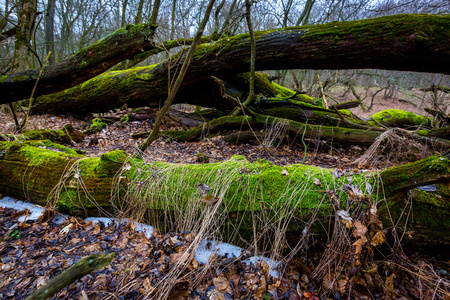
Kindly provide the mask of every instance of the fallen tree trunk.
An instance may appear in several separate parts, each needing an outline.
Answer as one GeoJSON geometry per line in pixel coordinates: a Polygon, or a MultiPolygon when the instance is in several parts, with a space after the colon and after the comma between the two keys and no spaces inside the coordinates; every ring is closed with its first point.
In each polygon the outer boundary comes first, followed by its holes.
{"type": "MultiPolygon", "coordinates": [[[[360,145],[369,146],[382,132],[376,131],[338,127],[323,126],[317,125],[310,125],[293,121],[286,121],[285,128],[287,134],[294,138],[301,140],[302,138],[317,139],[334,142],[334,143],[360,145]]],[[[254,116],[227,116],[216,119],[187,131],[183,131],[167,130],[162,132],[162,135],[181,141],[191,141],[205,134],[212,134],[220,130],[225,130],[247,128],[250,126],[255,129],[263,129],[267,131],[274,125],[284,121],[284,120],[269,116],[256,115],[254,116]]],[[[132,136],[135,138],[147,137],[149,133],[141,133],[132,136]]]]}
{"type": "MultiPolygon", "coordinates": [[[[223,163],[196,165],[172,164],[159,162],[149,163],[127,157],[122,151],[115,151],[104,154],[97,158],[87,158],[61,146],[45,142],[0,142],[0,190],[2,194],[29,200],[41,205],[52,204],[62,211],[73,212],[80,209],[95,210],[99,208],[111,210],[115,207],[126,209],[138,206],[141,214],[147,209],[176,211],[181,213],[189,208],[196,207],[201,211],[209,207],[201,201],[202,195],[198,186],[202,184],[208,186],[210,195],[217,198],[224,213],[244,211],[257,211],[265,209],[290,206],[300,218],[307,218],[312,211],[318,210],[318,214],[323,216],[334,214],[333,209],[350,210],[353,203],[377,203],[380,209],[384,206],[391,211],[385,215],[395,218],[404,216],[401,194],[415,187],[437,183],[449,184],[450,162],[448,158],[435,156],[413,163],[376,172],[352,172],[342,176],[330,169],[301,165],[277,166],[265,161],[250,163],[242,157],[235,157],[223,163]],[[384,195],[379,194],[379,188],[384,187],[384,195]],[[348,176],[353,177],[350,185],[348,176]]],[[[450,244],[449,228],[450,206],[448,201],[443,200],[438,203],[424,196],[414,202],[413,211],[426,216],[430,218],[411,218],[408,228],[419,232],[426,230],[429,241],[442,244],[450,244]]],[[[386,217],[385,226],[391,226],[391,221],[386,217]]]]}
{"type": "MultiPolygon", "coordinates": [[[[372,68],[409,71],[432,72],[450,74],[446,66],[450,64],[450,33],[446,28],[450,27],[450,16],[422,15],[412,15],[404,14],[357,21],[337,22],[319,25],[285,28],[256,32],[256,70],[281,69],[343,69],[372,68]]],[[[163,100],[167,98],[167,86],[170,74],[176,74],[184,52],[180,52],[172,58],[157,65],[118,72],[108,72],[85,83],[60,93],[43,97],[37,99],[35,112],[52,112],[65,113],[91,110],[100,112],[119,107],[126,103],[131,107],[145,106],[160,107],[163,100]]],[[[218,77],[244,72],[249,69],[250,59],[250,44],[248,33],[236,36],[223,38],[216,42],[199,46],[194,56],[175,103],[183,102],[208,107],[220,107],[222,101],[211,97],[211,75],[218,77]]]]}
{"type": "MultiPolygon", "coordinates": [[[[129,25],[116,31],[75,54],[70,58],[54,66],[50,66],[45,68],[34,93],[35,97],[60,91],[77,85],[104,72],[118,63],[128,58],[132,58],[143,51],[154,49],[153,38],[156,26],[151,24],[141,24],[139,25],[129,25]]],[[[34,69],[8,75],[2,75],[0,78],[0,104],[8,103],[27,98],[29,98],[34,87],[40,71],[40,69],[34,69]]]]}

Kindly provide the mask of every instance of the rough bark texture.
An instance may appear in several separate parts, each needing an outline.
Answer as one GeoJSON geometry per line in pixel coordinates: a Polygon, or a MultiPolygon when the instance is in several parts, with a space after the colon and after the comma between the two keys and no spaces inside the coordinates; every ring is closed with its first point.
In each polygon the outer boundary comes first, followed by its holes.
{"type": "MultiPolygon", "coordinates": [[[[45,68],[44,74],[40,79],[39,84],[35,92],[35,96],[43,95],[60,91],[77,85],[104,72],[121,61],[127,58],[131,58],[142,51],[154,49],[152,38],[155,28],[152,24],[140,24],[142,25],[130,26],[120,29],[75,54],[70,58],[58,64],[45,68]]],[[[39,69],[33,69],[9,75],[4,75],[0,77],[0,104],[16,101],[30,97],[33,88],[40,71],[39,69]]]]}
{"type": "MultiPolygon", "coordinates": [[[[342,206],[349,201],[370,201],[367,199],[349,199],[345,187],[348,182],[346,178],[333,176],[333,170],[313,166],[295,165],[280,167],[264,161],[250,163],[241,157],[235,157],[229,161],[215,164],[192,165],[172,164],[158,162],[147,164],[138,160],[127,161],[126,155],[120,151],[107,152],[98,158],[89,158],[76,154],[70,149],[47,142],[0,142],[0,173],[0,193],[30,200],[39,204],[46,204],[49,198],[55,200],[54,205],[61,210],[73,212],[80,208],[93,209],[100,207],[110,209],[112,202],[117,203],[126,190],[131,197],[125,201],[126,205],[139,205],[143,200],[147,209],[185,209],[192,200],[198,206],[198,184],[203,183],[211,187],[212,191],[221,194],[226,212],[253,210],[260,210],[264,207],[275,207],[279,205],[294,205],[300,216],[305,215],[319,207],[319,215],[335,214],[330,201],[321,202],[327,190],[337,191],[342,206]],[[153,191],[149,194],[138,194],[139,187],[153,191]],[[120,187],[123,192],[115,195],[120,197],[111,197],[111,190],[115,191],[120,187]],[[116,173],[122,169],[121,177],[116,173]],[[60,151],[50,150],[56,148],[60,151]]],[[[449,184],[450,162],[448,158],[433,156],[414,163],[371,173],[352,174],[352,185],[361,190],[366,196],[371,195],[365,182],[370,182],[373,187],[372,201],[381,200],[378,195],[377,182],[382,181],[387,201],[379,202],[380,210],[384,207],[390,209],[389,213],[385,212],[385,226],[391,226],[389,215],[395,220],[403,216],[404,203],[399,195],[418,186],[438,183],[449,184]]],[[[446,198],[425,197],[415,199],[413,205],[414,218],[408,223],[418,234],[426,232],[427,238],[435,243],[450,244],[450,237],[446,233],[450,228],[450,224],[447,220],[450,215],[450,206],[446,198]]]]}
{"type": "MultiPolygon", "coordinates": [[[[396,70],[432,72],[449,74],[450,56],[450,16],[420,15],[409,15],[405,14],[350,22],[336,22],[320,25],[285,28],[266,31],[255,32],[256,44],[256,70],[281,69],[341,69],[372,68],[396,70]]],[[[85,105],[94,111],[107,110],[126,102],[133,106],[160,106],[160,102],[167,97],[167,86],[169,74],[174,74],[186,52],[181,52],[168,60],[157,65],[119,72],[106,73],[79,86],[61,93],[38,99],[38,112],[51,111],[53,106],[61,106],[61,112],[75,112],[85,105]]],[[[208,94],[211,84],[210,75],[218,77],[244,72],[249,69],[250,51],[249,34],[220,39],[214,43],[199,46],[194,56],[188,73],[180,89],[180,95],[174,102],[180,101],[208,107],[213,107],[219,105],[208,94]]]]}

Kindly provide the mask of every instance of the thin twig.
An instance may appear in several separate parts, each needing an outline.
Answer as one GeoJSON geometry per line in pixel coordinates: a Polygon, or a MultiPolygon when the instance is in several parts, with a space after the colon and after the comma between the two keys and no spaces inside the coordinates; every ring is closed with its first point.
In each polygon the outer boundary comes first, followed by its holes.
{"type": "Polygon", "coordinates": [[[51,54],[51,51],[50,51],[47,56],[43,64],[41,69],[34,86],[30,97],[28,106],[28,110],[25,116],[19,129],[19,132],[26,127],[30,113],[31,113],[32,106],[34,94],[37,87],[39,81],[43,73],[45,67],[51,54]]]}

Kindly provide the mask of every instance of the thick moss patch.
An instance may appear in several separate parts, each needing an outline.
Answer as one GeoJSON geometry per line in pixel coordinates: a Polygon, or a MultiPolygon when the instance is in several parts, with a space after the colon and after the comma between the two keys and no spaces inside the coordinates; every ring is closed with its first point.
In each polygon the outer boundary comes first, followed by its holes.
{"type": "Polygon", "coordinates": [[[371,116],[372,117],[368,120],[369,125],[377,127],[381,125],[389,127],[399,127],[404,128],[413,127],[417,127],[421,125],[426,126],[431,126],[431,120],[425,116],[417,115],[413,113],[397,109],[389,109],[387,110],[381,111],[371,116]]]}
{"type": "Polygon", "coordinates": [[[77,210],[82,209],[90,210],[99,207],[103,207],[107,209],[110,205],[111,193],[113,186],[114,177],[121,168],[123,162],[127,157],[124,152],[118,150],[105,154],[101,157],[88,158],[79,154],[74,150],[45,140],[43,141],[30,141],[26,142],[20,141],[0,143],[0,172],[2,179],[0,183],[0,189],[1,193],[23,199],[28,199],[38,204],[45,205],[54,205],[63,212],[72,213],[77,210]]]}

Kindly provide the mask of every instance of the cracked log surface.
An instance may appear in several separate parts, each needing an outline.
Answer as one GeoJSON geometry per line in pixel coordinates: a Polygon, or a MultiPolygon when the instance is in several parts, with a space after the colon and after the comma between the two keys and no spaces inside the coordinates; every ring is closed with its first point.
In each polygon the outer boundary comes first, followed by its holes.
{"type": "MultiPolygon", "coordinates": [[[[345,69],[370,68],[450,74],[450,31],[450,16],[442,16],[415,14],[397,15],[364,20],[285,28],[256,32],[256,70],[281,69],[345,69]]],[[[35,113],[53,112],[58,113],[76,112],[81,114],[87,112],[102,112],[119,107],[126,103],[131,107],[146,106],[159,107],[166,98],[169,74],[176,74],[186,52],[182,51],[171,58],[157,65],[116,72],[107,72],[83,84],[59,93],[37,98],[35,113]]],[[[211,76],[221,77],[244,72],[249,69],[250,51],[249,34],[242,34],[238,36],[223,38],[213,43],[200,45],[195,54],[186,77],[174,102],[181,102],[208,107],[220,107],[221,98],[211,97],[214,92],[211,76]]]]}

